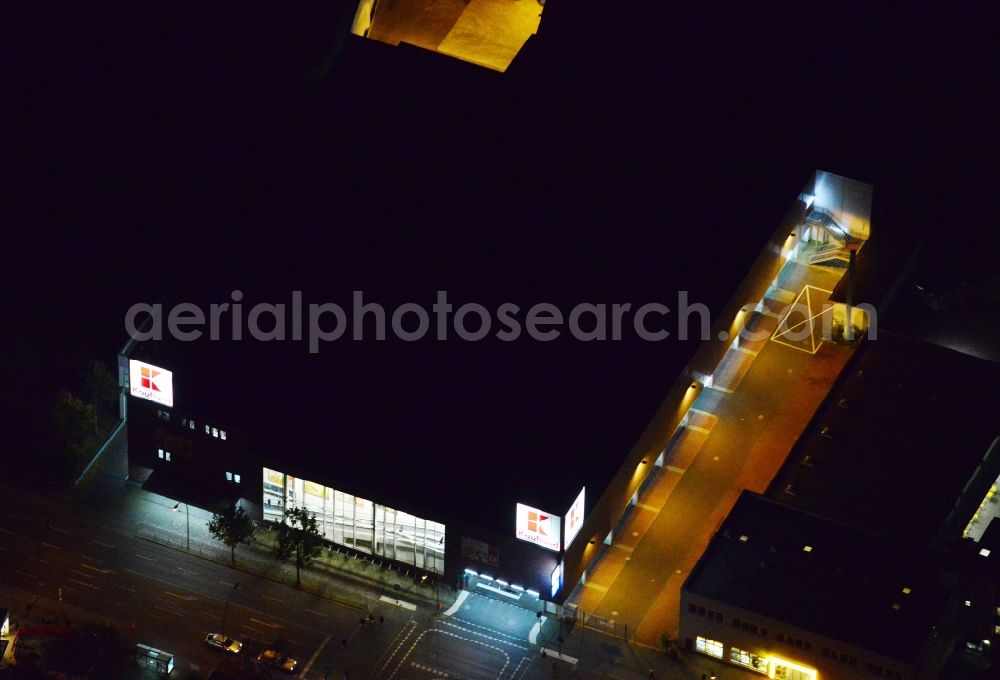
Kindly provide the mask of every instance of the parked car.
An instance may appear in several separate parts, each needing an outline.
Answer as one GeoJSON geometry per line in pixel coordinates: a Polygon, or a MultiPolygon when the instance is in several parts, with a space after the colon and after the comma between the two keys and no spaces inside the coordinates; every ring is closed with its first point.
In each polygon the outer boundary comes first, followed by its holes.
{"type": "Polygon", "coordinates": [[[277,668],[289,673],[294,673],[298,661],[270,648],[266,648],[257,656],[257,662],[270,668],[277,668]]]}
{"type": "Polygon", "coordinates": [[[242,648],[242,643],[227,636],[219,633],[208,633],[205,638],[205,642],[208,646],[230,654],[238,654],[242,648]]]}

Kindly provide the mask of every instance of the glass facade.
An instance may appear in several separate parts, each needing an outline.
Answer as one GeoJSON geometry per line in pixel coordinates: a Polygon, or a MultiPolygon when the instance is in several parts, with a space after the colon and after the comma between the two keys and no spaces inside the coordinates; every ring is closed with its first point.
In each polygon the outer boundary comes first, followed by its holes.
{"type": "Polygon", "coordinates": [[[445,526],[369,500],[264,467],[263,480],[264,520],[280,522],[285,508],[305,507],[314,514],[324,537],[333,542],[362,552],[383,557],[434,573],[444,574],[444,560],[445,526]]]}

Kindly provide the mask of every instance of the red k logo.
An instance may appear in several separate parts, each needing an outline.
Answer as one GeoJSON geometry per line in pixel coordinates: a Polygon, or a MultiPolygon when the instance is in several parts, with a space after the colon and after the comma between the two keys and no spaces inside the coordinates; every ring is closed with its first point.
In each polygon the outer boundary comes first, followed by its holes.
{"type": "Polygon", "coordinates": [[[145,366],[141,368],[141,386],[144,388],[156,391],[160,391],[159,387],[156,384],[155,379],[160,375],[160,371],[145,366]]]}
{"type": "Polygon", "coordinates": [[[547,535],[543,527],[543,523],[547,522],[549,516],[533,511],[528,511],[528,530],[543,536],[547,535]]]}

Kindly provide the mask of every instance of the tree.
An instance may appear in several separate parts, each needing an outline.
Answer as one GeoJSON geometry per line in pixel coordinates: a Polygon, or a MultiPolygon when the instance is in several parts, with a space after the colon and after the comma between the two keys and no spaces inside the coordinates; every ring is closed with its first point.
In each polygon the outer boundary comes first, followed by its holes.
{"type": "Polygon", "coordinates": [[[231,548],[231,561],[235,565],[235,546],[247,544],[252,540],[255,530],[253,522],[242,506],[226,504],[215,512],[207,525],[212,536],[231,548]]]}
{"type": "Polygon", "coordinates": [[[94,428],[97,433],[104,436],[110,433],[111,428],[117,417],[119,387],[116,377],[103,361],[94,360],[87,363],[84,373],[82,396],[85,401],[94,407],[95,411],[94,428]]]}
{"type": "Polygon", "coordinates": [[[100,442],[94,431],[95,410],[93,406],[85,403],[68,392],[64,391],[58,394],[50,411],[50,426],[45,468],[48,474],[58,481],[68,481],[76,478],[90,459],[95,454],[100,442]]]}
{"type": "Polygon", "coordinates": [[[284,521],[277,526],[277,543],[274,554],[282,561],[294,561],[296,569],[296,585],[301,584],[300,576],[301,568],[307,566],[310,562],[321,554],[324,545],[324,541],[320,533],[315,515],[305,508],[293,508],[286,511],[284,521]]]}

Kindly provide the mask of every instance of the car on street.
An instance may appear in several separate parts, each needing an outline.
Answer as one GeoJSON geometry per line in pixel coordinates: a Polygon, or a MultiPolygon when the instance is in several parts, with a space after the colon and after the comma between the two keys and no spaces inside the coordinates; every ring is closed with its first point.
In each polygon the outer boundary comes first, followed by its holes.
{"type": "Polygon", "coordinates": [[[238,654],[242,648],[242,643],[223,634],[217,633],[208,633],[205,638],[205,643],[210,647],[231,654],[238,654]]]}
{"type": "Polygon", "coordinates": [[[257,660],[258,663],[270,668],[276,668],[289,673],[294,673],[298,661],[283,654],[274,649],[266,648],[258,655],[257,660]]]}

